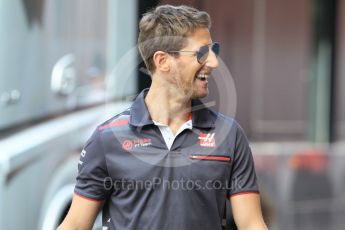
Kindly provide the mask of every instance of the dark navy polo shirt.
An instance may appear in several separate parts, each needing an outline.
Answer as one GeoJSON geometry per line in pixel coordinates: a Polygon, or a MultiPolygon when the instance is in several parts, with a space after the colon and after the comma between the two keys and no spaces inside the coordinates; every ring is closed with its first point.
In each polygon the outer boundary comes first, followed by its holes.
{"type": "Polygon", "coordinates": [[[87,142],[81,154],[78,169],[77,183],[75,189],[75,194],[89,199],[106,201],[103,210],[103,223],[104,229],[133,229],[154,230],[169,229],[188,230],[192,229],[209,230],[221,229],[221,225],[224,213],[225,201],[231,196],[243,193],[258,193],[258,188],[251,151],[246,137],[240,126],[232,119],[205,107],[199,100],[192,100],[192,129],[186,129],[177,136],[170,150],[167,147],[158,127],[152,122],[144,100],[147,90],[144,90],[135,100],[130,108],[98,126],[92,136],[87,142]]]}

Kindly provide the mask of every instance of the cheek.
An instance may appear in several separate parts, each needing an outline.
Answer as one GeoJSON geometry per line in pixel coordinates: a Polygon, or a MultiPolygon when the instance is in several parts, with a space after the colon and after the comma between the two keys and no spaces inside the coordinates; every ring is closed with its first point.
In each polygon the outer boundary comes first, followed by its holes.
{"type": "Polygon", "coordinates": [[[175,67],[176,67],[175,71],[181,78],[181,83],[184,85],[189,87],[194,84],[196,75],[200,70],[201,69],[200,65],[190,62],[192,61],[184,62],[180,61],[182,62],[177,62],[175,67]]]}
{"type": "Polygon", "coordinates": [[[186,67],[185,65],[184,71],[185,69],[184,73],[189,75],[190,76],[194,76],[199,72],[201,68],[200,65],[196,65],[193,63],[188,63],[186,67]]]}
{"type": "Polygon", "coordinates": [[[198,67],[194,68],[189,72],[190,77],[191,81],[195,81],[197,73],[198,74],[200,70],[200,68],[196,68],[198,67]]]}

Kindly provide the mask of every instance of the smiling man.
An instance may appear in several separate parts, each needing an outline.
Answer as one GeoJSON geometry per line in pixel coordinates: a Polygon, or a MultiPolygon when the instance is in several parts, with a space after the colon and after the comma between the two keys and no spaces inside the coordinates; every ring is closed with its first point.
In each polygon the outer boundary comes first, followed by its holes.
{"type": "Polygon", "coordinates": [[[230,199],[234,219],[238,229],[267,229],[262,217],[259,194],[252,156],[247,140],[241,128],[234,120],[206,107],[199,99],[208,96],[208,81],[213,71],[219,64],[217,57],[220,48],[218,43],[213,42],[209,31],[211,24],[209,15],[205,12],[186,6],[162,5],[145,14],[139,24],[139,50],[152,78],[151,87],[143,91],[135,100],[129,109],[100,125],[86,144],[81,156],[76,186],[72,204],[67,216],[59,229],[91,229],[99,210],[103,207],[103,229],[143,229],[158,230],[165,229],[188,230],[192,229],[205,230],[222,229],[226,200],[230,199]]]}

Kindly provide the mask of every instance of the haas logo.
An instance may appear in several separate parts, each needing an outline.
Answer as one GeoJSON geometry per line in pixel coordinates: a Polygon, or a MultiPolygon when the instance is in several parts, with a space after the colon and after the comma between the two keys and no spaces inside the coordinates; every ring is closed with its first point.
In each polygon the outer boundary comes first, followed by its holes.
{"type": "Polygon", "coordinates": [[[215,139],[215,133],[200,133],[199,137],[198,138],[200,141],[200,146],[205,147],[214,147],[216,146],[215,139]]]}
{"type": "Polygon", "coordinates": [[[127,151],[132,150],[134,148],[138,148],[151,146],[152,144],[152,142],[150,138],[138,138],[140,139],[128,140],[128,139],[123,141],[122,144],[122,148],[127,151]]]}
{"type": "Polygon", "coordinates": [[[126,140],[122,143],[122,147],[123,149],[128,151],[132,149],[133,147],[133,142],[130,140],[126,140]]]}

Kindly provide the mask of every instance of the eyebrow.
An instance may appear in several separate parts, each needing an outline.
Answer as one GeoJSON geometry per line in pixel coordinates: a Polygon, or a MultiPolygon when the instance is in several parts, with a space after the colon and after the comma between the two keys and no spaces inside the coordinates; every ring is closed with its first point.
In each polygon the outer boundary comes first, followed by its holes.
{"type": "Polygon", "coordinates": [[[201,45],[197,48],[199,48],[203,46],[207,46],[205,45],[209,46],[213,44],[213,42],[205,44],[199,44],[201,45]]]}

